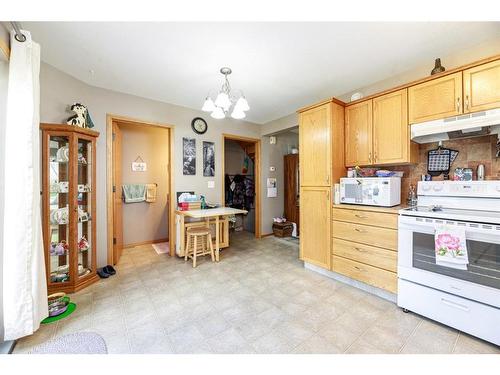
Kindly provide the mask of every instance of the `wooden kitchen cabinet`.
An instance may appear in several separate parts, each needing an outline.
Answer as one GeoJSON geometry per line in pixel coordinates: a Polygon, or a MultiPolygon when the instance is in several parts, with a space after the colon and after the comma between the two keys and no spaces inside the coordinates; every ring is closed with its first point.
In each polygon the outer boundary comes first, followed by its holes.
{"type": "Polygon", "coordinates": [[[373,99],[373,165],[414,163],[418,157],[418,146],[410,141],[410,128],[408,122],[407,97],[407,89],[403,89],[398,91],[377,97],[373,99]]]}
{"type": "Polygon", "coordinates": [[[414,163],[418,157],[418,146],[410,141],[410,132],[407,113],[407,90],[405,89],[384,95],[347,107],[345,111],[345,131],[346,135],[345,152],[346,166],[392,165],[399,164],[414,163]]]}
{"type": "Polygon", "coordinates": [[[444,118],[461,114],[463,113],[462,96],[462,71],[442,77],[434,79],[408,88],[409,123],[411,124],[444,118]]]}
{"type": "Polygon", "coordinates": [[[346,166],[364,165],[368,165],[372,164],[372,120],[372,100],[361,102],[345,108],[345,160],[346,166]]]}
{"type": "Polygon", "coordinates": [[[331,256],[330,252],[331,236],[331,213],[332,201],[330,187],[301,187],[301,191],[300,195],[301,203],[300,220],[301,224],[300,257],[303,261],[325,268],[330,269],[330,264],[331,256]]]}
{"type": "Polygon", "coordinates": [[[463,71],[464,110],[464,113],[466,113],[486,110],[500,107],[500,60],[492,62],[474,67],[463,71]]]}
{"type": "Polygon", "coordinates": [[[300,163],[301,186],[330,186],[331,182],[332,155],[331,152],[331,103],[326,103],[299,114],[300,163]]]}
{"type": "Polygon", "coordinates": [[[333,209],[332,222],[332,235],[331,270],[348,277],[385,290],[395,293],[397,292],[397,251],[398,239],[397,222],[398,214],[396,209],[381,208],[377,210],[372,207],[368,207],[349,205],[335,205],[333,209]]]}

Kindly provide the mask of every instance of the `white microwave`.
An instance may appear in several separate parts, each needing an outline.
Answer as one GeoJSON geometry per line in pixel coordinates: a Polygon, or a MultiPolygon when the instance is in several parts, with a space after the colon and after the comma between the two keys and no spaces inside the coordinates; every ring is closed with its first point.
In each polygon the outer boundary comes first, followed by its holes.
{"type": "Polygon", "coordinates": [[[349,204],[354,204],[380,206],[389,207],[401,204],[401,177],[364,177],[362,178],[340,178],[340,203],[349,204]]]}

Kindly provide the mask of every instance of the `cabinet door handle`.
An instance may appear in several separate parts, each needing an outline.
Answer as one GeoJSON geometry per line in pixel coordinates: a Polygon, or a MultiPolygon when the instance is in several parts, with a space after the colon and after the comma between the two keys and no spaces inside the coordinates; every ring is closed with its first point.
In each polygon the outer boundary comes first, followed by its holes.
{"type": "Polygon", "coordinates": [[[465,104],[467,112],[469,109],[469,95],[466,95],[465,100],[465,104]]]}
{"type": "Polygon", "coordinates": [[[327,175],[326,180],[327,184],[329,184],[329,175],[327,175]]]}
{"type": "Polygon", "coordinates": [[[355,247],[354,249],[359,252],[364,253],[368,252],[367,251],[359,248],[357,247],[355,247]]]}
{"type": "Polygon", "coordinates": [[[357,228],[354,228],[354,230],[360,233],[364,233],[365,231],[361,229],[357,228]]]}
{"type": "Polygon", "coordinates": [[[457,100],[457,112],[460,112],[460,97],[458,97],[457,100]]]}
{"type": "Polygon", "coordinates": [[[360,267],[356,266],[353,267],[360,271],[362,271],[362,269],[360,267]]]}
{"type": "Polygon", "coordinates": [[[366,216],[360,215],[359,214],[355,214],[355,217],[362,219],[366,219],[366,216]]]}
{"type": "Polygon", "coordinates": [[[331,200],[330,199],[329,194],[330,196],[330,192],[328,191],[327,191],[327,201],[331,200]]]}
{"type": "Polygon", "coordinates": [[[371,162],[371,152],[370,151],[368,157],[370,164],[371,162]]]}

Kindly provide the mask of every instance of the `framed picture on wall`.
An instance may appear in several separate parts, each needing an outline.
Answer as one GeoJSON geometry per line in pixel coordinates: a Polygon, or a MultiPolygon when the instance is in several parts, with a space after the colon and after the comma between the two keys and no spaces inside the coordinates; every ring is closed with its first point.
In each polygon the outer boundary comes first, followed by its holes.
{"type": "Polygon", "coordinates": [[[192,138],[183,138],[183,175],[196,175],[196,139],[192,138]]]}
{"type": "Polygon", "coordinates": [[[203,141],[203,176],[207,177],[211,177],[215,176],[215,146],[213,142],[209,142],[203,141]]]}

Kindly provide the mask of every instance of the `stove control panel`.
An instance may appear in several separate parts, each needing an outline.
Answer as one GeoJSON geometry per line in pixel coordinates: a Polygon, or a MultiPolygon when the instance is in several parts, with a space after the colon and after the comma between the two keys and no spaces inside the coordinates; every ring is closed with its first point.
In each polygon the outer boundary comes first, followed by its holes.
{"type": "Polygon", "coordinates": [[[486,181],[419,181],[417,187],[417,194],[420,196],[427,196],[470,197],[493,198],[500,198],[500,180],[490,180],[486,181]]]}

